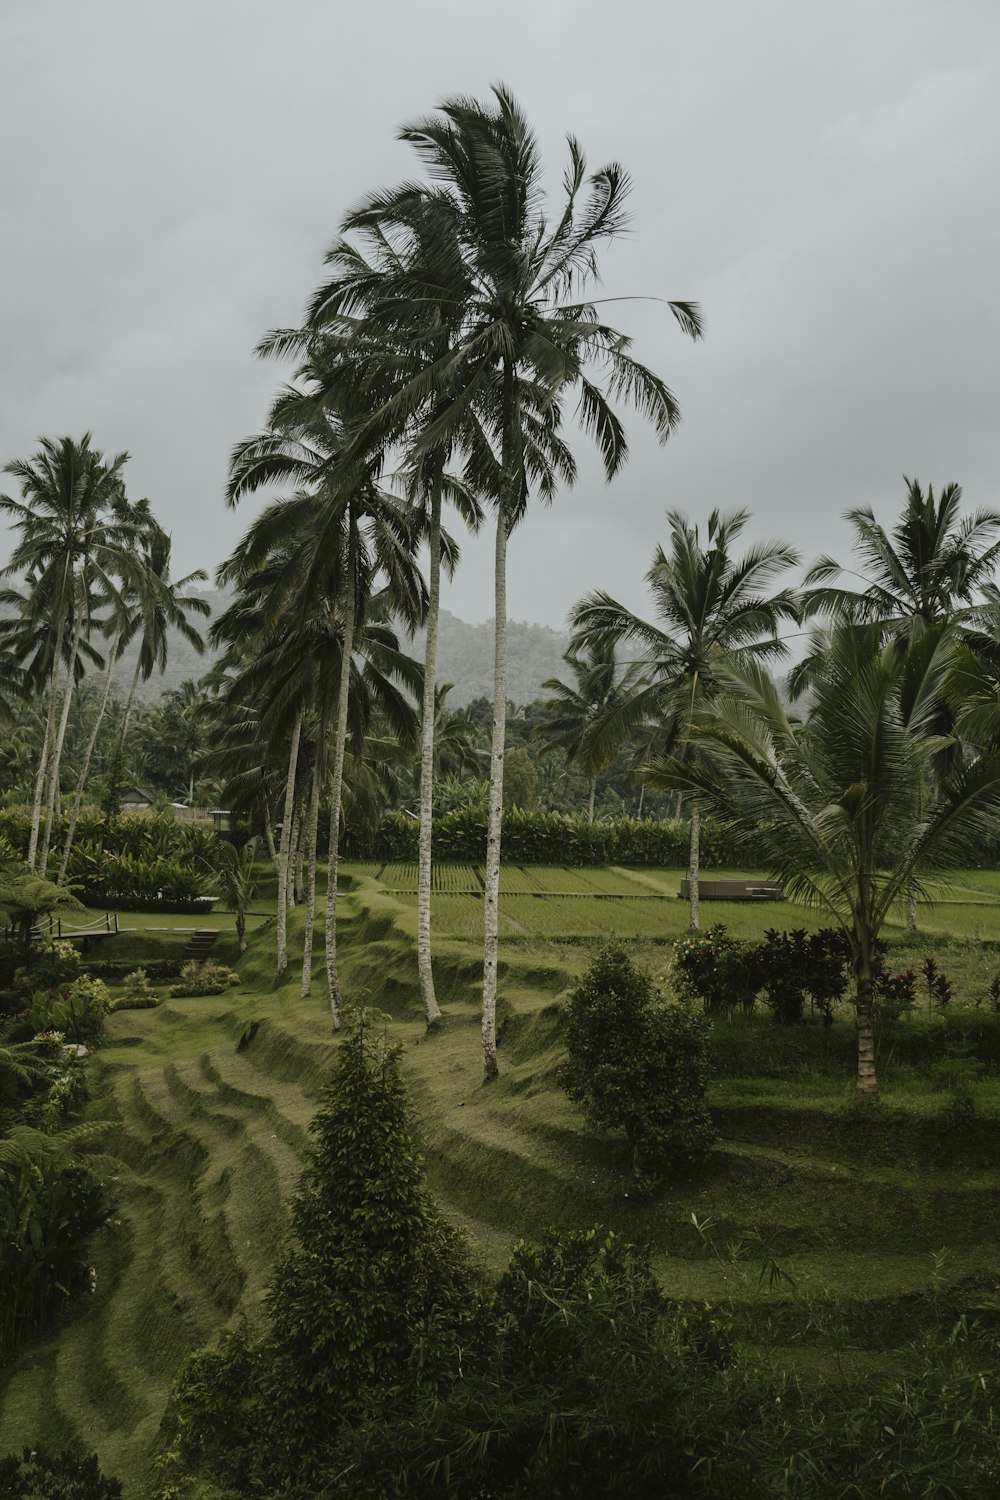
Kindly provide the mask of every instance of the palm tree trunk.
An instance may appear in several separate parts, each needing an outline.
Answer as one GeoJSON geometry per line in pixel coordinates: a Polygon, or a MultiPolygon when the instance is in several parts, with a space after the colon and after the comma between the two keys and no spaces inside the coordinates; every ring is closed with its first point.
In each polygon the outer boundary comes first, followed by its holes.
{"type": "Polygon", "coordinates": [[[700,814],[697,806],[692,806],[690,813],[690,837],[688,879],[689,885],[689,926],[692,931],[698,930],[700,925],[699,879],[700,873],[700,814]]]}
{"type": "Polygon", "coordinates": [[[128,695],[125,704],[119,737],[118,750],[119,755],[123,752],[124,741],[127,734],[133,708],[140,672],[140,662],[137,660],[128,695]]]}
{"type": "Polygon", "coordinates": [[[483,1081],[488,1084],[498,1077],[496,1037],[499,895],[506,716],[506,565],[507,531],[505,506],[498,504],[495,556],[495,639],[493,709],[484,901],[484,962],[482,1026],[483,1081]]]}
{"type": "Polygon", "coordinates": [[[637,818],[641,819],[644,799],[645,785],[644,779],[642,779],[640,785],[640,795],[637,812],[637,818]]]}
{"type": "Polygon", "coordinates": [[[348,718],[351,663],[354,644],[356,601],[356,533],[353,514],[349,521],[349,533],[344,628],[334,747],[334,759],[329,786],[330,812],[330,829],[326,921],[326,963],[331,1017],[334,1030],[340,1029],[342,1022],[342,1002],[337,965],[336,938],[337,876],[339,849],[340,813],[348,718]]]}
{"type": "Polygon", "coordinates": [[[109,657],[102,697],[85,751],[77,784],[56,884],[62,885],[65,878],[92,758],[109,699],[118,647],[117,639],[109,657]]]}
{"type": "Polygon", "coordinates": [[[594,819],[597,778],[596,774],[590,778],[590,785],[588,811],[588,824],[592,826],[594,819]]]}
{"type": "Polygon", "coordinates": [[[45,876],[50,840],[53,827],[55,803],[59,777],[62,749],[67,729],[75,683],[75,668],[83,622],[82,611],[74,629],[67,671],[67,678],[59,724],[52,752],[49,787],[42,839],[37,868],[41,875],[45,876]]]}
{"type": "Polygon", "coordinates": [[[274,836],[271,821],[271,812],[269,806],[265,804],[264,832],[265,840],[271,862],[277,871],[278,856],[274,840],[274,836]]]}
{"type": "Polygon", "coordinates": [[[908,885],[906,913],[906,931],[915,932],[917,928],[917,896],[915,876],[911,876],[908,885]]]}
{"type": "Polygon", "coordinates": [[[63,627],[60,621],[55,638],[53,662],[49,684],[49,699],[44,737],[35,785],[27,862],[31,870],[35,868],[47,768],[55,727],[59,661],[63,636],[63,627]]]}
{"type": "Polygon", "coordinates": [[[300,995],[304,998],[310,995],[313,943],[314,933],[320,786],[320,754],[318,746],[313,771],[308,814],[306,900],[306,909],[301,990],[300,995]]]}
{"type": "Polygon", "coordinates": [[[431,944],[431,900],[436,664],[439,618],[441,533],[441,481],[436,480],[432,492],[429,543],[428,611],[427,615],[424,671],[420,785],[420,816],[418,866],[418,972],[427,1028],[439,1024],[441,1016],[434,989],[431,944]]]}
{"type": "Polygon", "coordinates": [[[285,793],[283,819],[277,869],[278,884],[276,982],[281,982],[288,967],[287,948],[287,876],[291,852],[292,828],[297,758],[302,724],[302,713],[301,708],[296,715],[292,733],[285,793]]]}
{"type": "Polygon", "coordinates": [[[858,1098],[869,1100],[878,1096],[875,1054],[873,1014],[873,981],[870,962],[862,960],[859,966],[856,987],[857,1053],[857,1075],[856,1090],[858,1098]]]}
{"type": "Polygon", "coordinates": [[[300,883],[296,873],[296,866],[300,859],[301,813],[296,805],[292,818],[292,836],[289,847],[289,856],[286,866],[286,904],[289,909],[294,909],[297,904],[297,899],[300,883]]]}

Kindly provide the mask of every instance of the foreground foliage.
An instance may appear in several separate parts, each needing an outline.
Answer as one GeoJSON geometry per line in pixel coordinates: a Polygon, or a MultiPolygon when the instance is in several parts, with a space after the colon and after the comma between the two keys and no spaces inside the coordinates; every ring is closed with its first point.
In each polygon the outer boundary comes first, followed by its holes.
{"type": "Polygon", "coordinates": [[[0,1459],[0,1494],[7,1500],[121,1500],[122,1487],[119,1481],[102,1473],[96,1454],[85,1455],[69,1449],[57,1455],[42,1449],[25,1448],[20,1455],[12,1454],[0,1459]]]}

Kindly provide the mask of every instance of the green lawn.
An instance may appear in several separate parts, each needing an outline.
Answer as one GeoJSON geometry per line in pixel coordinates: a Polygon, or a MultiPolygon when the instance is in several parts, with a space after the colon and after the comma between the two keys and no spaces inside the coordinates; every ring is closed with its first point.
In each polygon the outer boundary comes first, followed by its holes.
{"type": "MultiPolygon", "coordinates": [[[[485,1273],[497,1272],[516,1237],[559,1225],[609,1224],[650,1244],[666,1289],[680,1297],[707,1298],[730,1307],[746,1339],[780,1347],[797,1367],[889,1351],[911,1332],[940,1283],[997,1264],[1000,1236],[1000,1163],[992,1143],[1000,1126],[999,1026],[973,1006],[1000,959],[978,943],[940,942],[957,927],[934,926],[950,905],[921,910],[919,941],[893,949],[893,962],[915,966],[933,946],[956,985],[955,1009],[991,1037],[988,1069],[974,1088],[980,1123],[953,1128],[935,1065],[950,1018],[920,1013],[897,1039],[880,1043],[885,1095],[875,1111],[859,1114],[851,1100],[851,1027],[846,1010],[830,1030],[814,1024],[779,1034],[765,1016],[715,1027],[719,1072],[711,1090],[721,1138],[703,1177],[637,1197],[621,1147],[591,1135],[555,1082],[561,1048],[557,1003],[600,939],[615,932],[669,985],[669,940],[686,926],[677,871],[512,868],[505,874],[500,992],[500,1083],[479,1087],[478,969],[483,907],[474,866],[439,867],[435,911],[437,983],[447,1021],[438,1035],[426,1037],[416,996],[414,869],[347,864],[342,931],[345,994],[385,1011],[390,1034],[402,1045],[432,1189],[470,1236],[485,1273]],[[775,1265],[791,1280],[767,1278],[775,1265]]],[[[290,916],[290,978],[273,987],[273,931],[262,899],[246,956],[239,960],[230,916],[217,911],[202,924],[221,928],[216,954],[241,972],[241,985],[219,997],[163,1001],[155,1010],[115,1012],[108,1044],[93,1062],[101,1110],[119,1122],[111,1146],[123,1160],[117,1219],[94,1249],[97,1289],[64,1328],[24,1350],[0,1388],[0,1451],[41,1438],[52,1447],[79,1437],[125,1480],[128,1500],[150,1493],[149,1466],[168,1389],[183,1356],[241,1317],[257,1318],[313,1113],[334,1048],[316,954],[312,996],[299,999],[300,910],[290,916]]],[[[817,914],[786,905],[706,904],[703,915],[749,937],[769,926],[818,925],[817,914]]],[[[131,916],[137,930],[107,942],[141,961],[183,941],[188,918],[131,916]]],[[[963,895],[1000,894],[1000,877],[978,873],[946,882],[963,895]]]]}

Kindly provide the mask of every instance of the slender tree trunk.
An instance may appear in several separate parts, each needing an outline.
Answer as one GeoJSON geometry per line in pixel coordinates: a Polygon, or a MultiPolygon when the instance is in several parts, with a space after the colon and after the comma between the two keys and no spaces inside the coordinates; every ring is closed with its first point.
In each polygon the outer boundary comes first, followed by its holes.
{"type": "Polygon", "coordinates": [[[268,850],[269,858],[277,871],[278,856],[274,840],[273,829],[271,823],[271,814],[269,806],[265,805],[264,833],[266,846],[268,850]]]}
{"type": "Polygon", "coordinates": [[[689,925],[692,932],[700,928],[700,901],[699,888],[700,866],[700,813],[696,806],[692,806],[690,813],[690,837],[688,879],[689,885],[689,925]]]}
{"type": "Polygon", "coordinates": [[[58,627],[54,647],[53,663],[49,684],[49,700],[41,755],[35,785],[27,862],[31,870],[35,869],[42,809],[49,758],[55,730],[59,662],[64,631],[61,622],[58,627]]]}
{"type": "Polygon", "coordinates": [[[334,758],[329,787],[330,813],[330,832],[326,921],[326,963],[331,1020],[335,1031],[342,1025],[342,1001],[337,964],[336,939],[337,877],[339,851],[340,813],[348,718],[351,662],[354,643],[356,603],[356,537],[353,515],[349,522],[349,532],[344,629],[334,748],[334,758]]]}
{"type": "Polygon", "coordinates": [[[277,948],[276,981],[281,982],[287,970],[287,877],[291,848],[296,769],[302,722],[301,708],[296,715],[292,733],[284,802],[284,809],[277,869],[278,902],[277,915],[277,948]]]}
{"type": "Polygon", "coordinates": [[[308,813],[306,898],[306,910],[301,988],[300,995],[304,998],[310,994],[315,917],[315,908],[319,811],[321,778],[320,771],[320,754],[318,746],[313,771],[308,813]]]}
{"type": "Polygon", "coordinates": [[[588,810],[588,824],[592,825],[594,820],[597,777],[595,774],[590,780],[590,784],[588,810]]]}
{"type": "Polygon", "coordinates": [[[645,785],[644,778],[640,784],[640,795],[637,813],[637,818],[641,819],[644,799],[645,785]]]}
{"type": "Polygon", "coordinates": [[[60,868],[55,881],[61,886],[65,879],[92,758],[109,699],[118,647],[117,639],[109,657],[102,696],[85,752],[76,788],[64,845],[60,868]]]}
{"type": "Polygon", "coordinates": [[[238,940],[238,950],[241,955],[247,951],[246,930],[246,923],[245,916],[242,911],[238,911],[236,917],[236,929],[238,940]]]}
{"type": "Polygon", "coordinates": [[[495,556],[495,641],[493,707],[484,903],[484,963],[482,1025],[483,1082],[488,1084],[498,1077],[496,1030],[499,900],[506,710],[506,571],[507,519],[505,505],[498,505],[495,556]]]}
{"type": "Polygon", "coordinates": [[[441,1016],[434,989],[431,943],[431,910],[434,760],[436,664],[439,617],[441,533],[441,481],[436,478],[432,494],[429,542],[428,606],[425,647],[420,785],[420,819],[418,865],[418,972],[426,1023],[429,1028],[438,1024],[441,1016]]]}
{"type": "Polygon", "coordinates": [[[123,754],[124,743],[130,723],[140,672],[140,662],[137,660],[125,705],[119,737],[118,750],[119,755],[123,754]]]}
{"type": "Polygon", "coordinates": [[[856,1011],[857,1029],[857,1079],[856,1090],[858,1098],[869,1100],[877,1097],[878,1090],[876,1071],[873,1013],[873,979],[869,960],[865,958],[860,961],[857,976],[856,1011]]]}
{"type": "Polygon", "coordinates": [[[908,886],[906,913],[906,931],[915,932],[917,928],[917,896],[915,876],[911,876],[908,886]]]}
{"type": "Polygon", "coordinates": [[[300,810],[297,820],[297,834],[295,846],[295,857],[293,891],[294,905],[300,905],[304,898],[304,865],[308,832],[308,807],[300,810]]]}
{"type": "Polygon", "coordinates": [[[289,857],[286,863],[285,879],[286,883],[286,905],[288,909],[294,909],[297,904],[296,898],[299,883],[296,874],[296,864],[300,857],[301,814],[296,806],[292,816],[292,834],[289,846],[289,857]]]}
{"type": "Polygon", "coordinates": [[[75,668],[83,622],[82,613],[75,625],[67,671],[67,677],[58,729],[52,751],[50,777],[43,832],[37,867],[40,874],[45,876],[50,841],[53,828],[56,794],[59,778],[62,751],[72,704],[72,696],[75,685],[75,668]]]}

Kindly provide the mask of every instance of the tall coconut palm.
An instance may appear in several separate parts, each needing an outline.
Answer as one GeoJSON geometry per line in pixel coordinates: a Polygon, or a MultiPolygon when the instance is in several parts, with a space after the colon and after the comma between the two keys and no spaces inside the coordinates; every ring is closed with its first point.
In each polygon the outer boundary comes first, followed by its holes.
{"type": "MultiPolygon", "coordinates": [[[[483,518],[475,494],[447,471],[457,450],[480,452],[479,483],[485,482],[484,460],[495,474],[495,462],[477,415],[461,385],[440,379],[443,362],[459,353],[469,274],[454,216],[437,214],[424,195],[407,188],[372,195],[342,223],[343,235],[326,256],[335,276],[314,294],[300,338],[308,349],[349,350],[351,370],[366,379],[371,410],[362,441],[402,443],[409,502],[420,511],[428,546],[428,583],[422,704],[417,939],[418,973],[427,1026],[434,1027],[442,1017],[434,989],[431,947],[431,881],[437,641],[439,624],[443,502],[450,499],[473,530],[483,518]],[[393,398],[402,390],[410,394],[402,403],[393,398]]],[[[261,347],[288,346],[288,336],[278,333],[261,347]]],[[[334,369],[343,369],[343,359],[334,359],[334,369]]]]}
{"type": "MultiPolygon", "coordinates": [[[[732,551],[750,516],[746,510],[710,513],[705,542],[683,512],[668,512],[669,551],[658,546],[647,578],[658,620],[649,623],[600,590],[581,600],[572,613],[573,629],[580,642],[596,649],[622,644],[640,651],[636,669],[642,676],[594,728],[593,750],[617,748],[644,725],[655,725],[661,754],[669,751],[682,758],[694,750],[693,730],[696,719],[733,667],[753,661],[775,661],[787,653],[776,633],[782,620],[796,618],[797,602],[791,590],[770,591],[776,578],[799,560],[793,548],[778,542],[760,542],[739,558],[732,551]]],[[[699,927],[700,812],[696,800],[690,808],[689,892],[691,929],[699,927]]]]}
{"type": "Polygon", "coordinates": [[[52,641],[45,737],[35,788],[28,859],[32,869],[36,863],[44,801],[46,821],[42,847],[46,853],[58,783],[61,744],[68,718],[70,695],[85,631],[91,623],[90,606],[94,588],[111,591],[113,582],[133,575],[136,527],[125,506],[121,471],[129,455],[123,451],[108,462],[100,451],[92,448],[89,432],[79,441],[42,439],[40,450],[29,459],[9,462],[4,469],[20,481],[22,500],[0,495],[0,511],[11,517],[14,529],[22,533],[2,576],[26,573],[32,582],[28,602],[31,618],[46,620],[52,641]],[[59,671],[67,641],[69,645],[62,713],[57,724],[59,671]]]}
{"type": "MultiPolygon", "coordinates": [[[[491,103],[462,98],[446,100],[437,113],[403,128],[400,138],[412,144],[428,169],[433,186],[410,185],[397,194],[416,201],[441,228],[427,240],[457,246],[460,264],[446,347],[412,379],[404,379],[379,416],[424,411],[430,392],[453,395],[413,442],[414,456],[428,455],[452,439],[457,449],[468,447],[469,475],[483,494],[496,493],[494,702],[484,916],[483,1079],[497,1077],[496,1024],[500,850],[506,699],[506,561],[508,536],[524,513],[532,484],[550,498],[558,481],[571,482],[576,466],[560,434],[565,399],[574,392],[583,426],[597,439],[609,479],[627,458],[626,434],[607,396],[626,398],[651,420],[659,437],[666,440],[679,418],[678,406],[666,384],[630,356],[628,337],[601,321],[585,290],[596,276],[598,248],[625,227],[628,178],[616,163],[587,178],[586,160],[572,139],[561,207],[551,222],[546,215],[541,157],[526,119],[507,89],[497,86],[491,103]],[[471,412],[486,443],[468,432],[471,412]]],[[[702,332],[697,308],[689,302],[667,303],[683,330],[695,338],[702,332]]],[[[433,267],[421,268],[414,289],[433,279],[433,267]]]]}
{"type": "Polygon", "coordinates": [[[873,1007],[878,937],[893,906],[922,872],[961,863],[969,840],[993,833],[1000,810],[1000,750],[991,748],[945,775],[933,805],[922,796],[922,786],[939,745],[931,729],[955,667],[956,624],[931,624],[902,654],[877,625],[839,624],[832,628],[825,657],[817,661],[806,722],[790,720],[774,686],[758,663],[750,663],[720,687],[694,728],[700,754],[665,758],[656,768],[661,780],[691,794],[753,840],[761,861],[793,897],[817,905],[844,930],[850,945],[856,991],[857,1033],[857,1093],[866,1099],[876,1094],[873,1007]]]}

